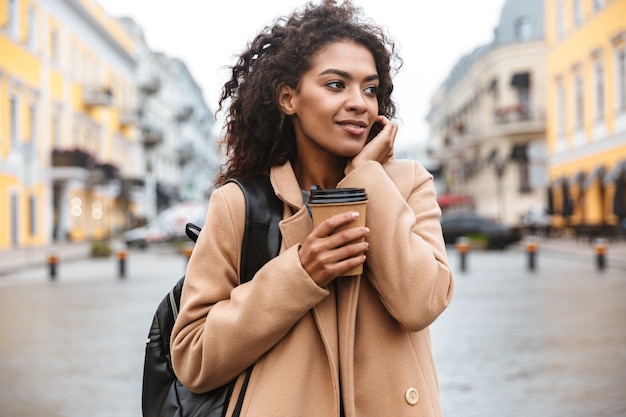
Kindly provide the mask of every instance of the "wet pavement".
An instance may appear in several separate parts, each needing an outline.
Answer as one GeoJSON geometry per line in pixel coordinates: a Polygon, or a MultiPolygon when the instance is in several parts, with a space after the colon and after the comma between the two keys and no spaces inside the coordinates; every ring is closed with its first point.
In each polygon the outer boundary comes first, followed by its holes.
{"type": "Polygon", "coordinates": [[[0,400],[0,417],[140,417],[141,380],[145,342],[154,311],[166,292],[184,272],[186,259],[171,251],[153,252],[131,252],[127,261],[126,278],[120,279],[117,261],[113,258],[101,260],[77,261],[59,265],[55,282],[49,281],[46,268],[31,269],[0,277],[0,400]]]}
{"type": "Polygon", "coordinates": [[[457,272],[455,296],[451,305],[432,327],[433,347],[439,371],[441,394],[445,415],[459,417],[531,416],[536,417],[609,417],[626,416],[626,269],[597,269],[592,257],[562,253],[543,253],[537,258],[534,272],[528,269],[527,255],[520,248],[502,252],[473,252],[467,260],[466,273],[457,272]]]}
{"type": "MultiPolygon", "coordinates": [[[[612,260],[608,269],[598,271],[591,255],[546,249],[537,256],[535,270],[529,272],[523,246],[504,251],[490,252],[475,251],[468,255],[465,272],[460,271],[458,255],[450,248],[450,259],[457,270],[456,291],[452,304],[432,327],[433,349],[438,368],[444,412],[447,417],[501,417],[626,416],[626,321],[626,271],[612,260]]],[[[141,415],[141,379],[145,341],[156,305],[184,271],[186,258],[165,247],[144,251],[129,251],[125,278],[120,279],[117,260],[113,257],[102,260],[77,259],[59,264],[56,281],[50,281],[46,267],[33,265],[0,275],[0,417],[137,417],[141,415]]]]}

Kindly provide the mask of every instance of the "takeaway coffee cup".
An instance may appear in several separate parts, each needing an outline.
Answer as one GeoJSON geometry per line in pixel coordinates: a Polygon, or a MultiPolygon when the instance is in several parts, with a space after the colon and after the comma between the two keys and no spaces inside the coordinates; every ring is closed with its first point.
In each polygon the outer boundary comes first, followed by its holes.
{"type": "MultiPolygon", "coordinates": [[[[360,213],[360,216],[352,222],[340,228],[339,230],[365,225],[366,213],[367,195],[364,188],[347,188],[325,189],[317,189],[312,186],[309,202],[311,209],[314,227],[318,225],[328,218],[334,215],[350,211],[356,211],[360,213]]],[[[353,275],[360,275],[363,271],[363,265],[361,264],[345,273],[346,276],[353,275]]]]}

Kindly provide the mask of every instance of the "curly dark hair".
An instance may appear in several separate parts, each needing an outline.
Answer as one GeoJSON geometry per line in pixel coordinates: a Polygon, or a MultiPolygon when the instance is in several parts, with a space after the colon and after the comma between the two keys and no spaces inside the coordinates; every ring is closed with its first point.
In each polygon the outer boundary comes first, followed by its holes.
{"type": "Polygon", "coordinates": [[[216,185],[220,185],[230,178],[244,178],[259,174],[267,174],[272,166],[282,165],[296,156],[295,134],[291,120],[282,113],[278,105],[277,88],[281,83],[296,89],[304,73],[310,69],[312,59],[321,48],[338,41],[351,40],[366,47],[373,55],[380,81],[377,91],[379,114],[392,118],[397,110],[391,95],[393,90],[392,73],[398,70],[402,64],[394,43],[380,26],[362,18],[362,10],[347,0],[340,4],[335,0],[322,0],[318,6],[310,2],[286,17],[277,19],[274,24],[263,29],[248,46],[231,69],[231,78],[224,84],[219,101],[218,113],[227,107],[224,136],[220,142],[220,147],[227,158],[216,179],[216,185]]]}

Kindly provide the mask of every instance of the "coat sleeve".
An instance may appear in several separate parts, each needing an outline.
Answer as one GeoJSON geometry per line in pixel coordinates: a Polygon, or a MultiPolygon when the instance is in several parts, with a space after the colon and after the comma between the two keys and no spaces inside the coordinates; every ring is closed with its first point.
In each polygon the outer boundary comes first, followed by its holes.
{"type": "Polygon", "coordinates": [[[340,186],[345,187],[365,187],[368,197],[366,224],[371,230],[368,240],[370,245],[365,266],[365,274],[377,292],[381,301],[391,316],[395,318],[403,329],[410,331],[419,331],[430,325],[444,310],[450,302],[453,291],[453,275],[449,265],[439,219],[441,211],[436,201],[436,194],[431,174],[415,161],[391,161],[389,168],[371,160],[345,177],[340,186]]]}
{"type": "Polygon", "coordinates": [[[275,345],[293,326],[301,317],[328,295],[328,291],[316,285],[301,265],[296,247],[282,249],[281,254],[262,267],[250,282],[239,285],[239,264],[245,219],[245,203],[243,194],[236,184],[228,184],[212,192],[205,223],[188,264],[181,299],[180,313],[173,329],[171,341],[172,364],[179,380],[193,392],[206,392],[229,382],[275,345]]]}

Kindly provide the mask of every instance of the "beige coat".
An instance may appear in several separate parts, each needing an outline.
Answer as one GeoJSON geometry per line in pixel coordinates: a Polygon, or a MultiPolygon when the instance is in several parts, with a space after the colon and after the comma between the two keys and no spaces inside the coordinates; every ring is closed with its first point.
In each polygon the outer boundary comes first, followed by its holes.
{"type": "MultiPolygon", "coordinates": [[[[327,288],[318,287],[302,267],[298,254],[299,245],[312,230],[312,221],[302,201],[301,192],[290,164],[271,169],[271,180],[277,195],[284,203],[284,216],[281,222],[282,246],[280,255],[264,266],[251,281],[239,286],[239,261],[245,216],[243,195],[236,184],[227,184],[212,193],[205,225],[188,264],[179,317],[172,334],[172,357],[175,370],[181,381],[193,391],[203,392],[224,384],[239,375],[235,398],[243,378],[241,374],[249,365],[256,363],[245,397],[242,417],[336,417],[342,404],[347,417],[441,416],[438,382],[432,354],[428,327],[449,304],[453,290],[453,276],[447,258],[439,221],[440,212],[431,175],[415,161],[392,160],[384,166],[372,161],[353,171],[342,180],[339,187],[365,187],[368,194],[367,225],[371,230],[364,276],[340,277],[327,288]]],[[[231,401],[229,416],[236,401],[231,401]]]]}

